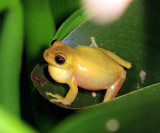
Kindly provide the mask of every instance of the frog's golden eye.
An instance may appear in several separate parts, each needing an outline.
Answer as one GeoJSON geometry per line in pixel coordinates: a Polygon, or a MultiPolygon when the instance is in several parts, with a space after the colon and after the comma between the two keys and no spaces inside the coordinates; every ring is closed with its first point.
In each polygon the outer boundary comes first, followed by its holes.
{"type": "Polygon", "coordinates": [[[58,40],[52,40],[51,45],[55,44],[53,43],[57,41],[58,40]]]}
{"type": "Polygon", "coordinates": [[[55,62],[58,64],[64,64],[65,62],[65,58],[61,55],[57,55],[55,58],[55,62]]]}

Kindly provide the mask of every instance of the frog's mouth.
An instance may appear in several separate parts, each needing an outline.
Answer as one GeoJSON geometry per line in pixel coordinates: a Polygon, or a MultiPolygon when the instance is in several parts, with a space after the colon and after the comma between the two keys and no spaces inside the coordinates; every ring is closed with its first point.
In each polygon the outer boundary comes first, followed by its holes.
{"type": "Polygon", "coordinates": [[[73,70],[72,65],[71,65],[67,63],[66,63],[62,65],[54,64],[52,62],[52,64],[48,62],[48,67],[55,68],[57,68],[68,71],[72,71],[73,70]]]}

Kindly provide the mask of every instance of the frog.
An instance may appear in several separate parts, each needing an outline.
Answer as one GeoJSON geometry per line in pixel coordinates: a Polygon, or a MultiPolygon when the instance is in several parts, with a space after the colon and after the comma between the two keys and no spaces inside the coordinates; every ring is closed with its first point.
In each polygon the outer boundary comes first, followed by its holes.
{"type": "Polygon", "coordinates": [[[76,98],[78,93],[78,89],[81,88],[92,91],[106,90],[106,92],[104,98],[102,102],[107,102],[115,97],[122,86],[126,78],[126,69],[130,69],[132,65],[131,64],[131,63],[123,59],[114,53],[108,50],[101,48],[99,48],[96,42],[94,37],[91,37],[91,46],[78,45],[75,47],[69,47],[71,46],[65,44],[58,40],[55,41],[51,43],[51,47],[50,47],[43,52],[43,56],[48,65],[48,72],[52,79],[57,82],[59,83],[66,84],[70,87],[65,97],[63,97],[58,94],[54,94],[50,92],[46,91],[45,94],[51,97],[50,102],[55,103],[59,102],[60,103],[64,105],[71,105],[74,101],[76,98]]]}

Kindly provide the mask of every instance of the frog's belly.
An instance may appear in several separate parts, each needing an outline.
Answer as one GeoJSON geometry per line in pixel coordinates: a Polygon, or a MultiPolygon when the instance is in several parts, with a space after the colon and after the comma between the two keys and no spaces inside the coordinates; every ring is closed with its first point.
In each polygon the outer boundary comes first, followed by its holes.
{"type": "MultiPolygon", "coordinates": [[[[99,73],[93,72],[77,74],[76,78],[77,78],[78,83],[80,87],[88,90],[101,90],[114,84],[120,77],[122,73],[122,71],[115,71],[116,72],[108,73],[110,72],[105,72],[99,73]]],[[[120,69],[122,70],[124,68],[120,69]]]]}

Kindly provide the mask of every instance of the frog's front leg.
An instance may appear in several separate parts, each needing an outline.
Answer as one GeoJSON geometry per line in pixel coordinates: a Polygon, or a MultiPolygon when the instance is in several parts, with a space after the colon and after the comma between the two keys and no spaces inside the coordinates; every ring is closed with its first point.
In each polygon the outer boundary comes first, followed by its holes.
{"type": "Polygon", "coordinates": [[[123,72],[121,76],[122,77],[117,80],[119,81],[116,81],[113,85],[108,88],[107,86],[106,90],[107,88],[107,91],[104,98],[103,102],[106,102],[114,98],[117,94],[124,82],[126,77],[126,72],[124,69],[123,72]]]}
{"type": "Polygon", "coordinates": [[[57,94],[53,94],[49,92],[46,92],[46,95],[48,95],[54,98],[50,99],[50,102],[60,102],[64,104],[65,105],[70,105],[75,99],[78,93],[78,89],[76,79],[73,75],[72,77],[69,81],[68,84],[70,87],[69,91],[68,92],[65,97],[63,97],[57,94]]]}

